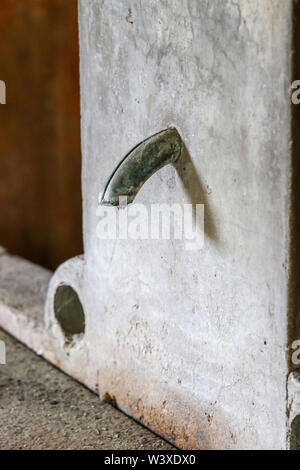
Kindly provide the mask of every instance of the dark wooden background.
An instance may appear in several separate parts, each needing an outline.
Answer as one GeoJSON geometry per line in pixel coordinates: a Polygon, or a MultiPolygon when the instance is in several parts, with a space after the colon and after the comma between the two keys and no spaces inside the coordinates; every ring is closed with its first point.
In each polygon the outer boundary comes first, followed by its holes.
{"type": "Polygon", "coordinates": [[[80,179],[81,162],[80,147],[79,74],[77,15],[77,0],[1,0],[0,11],[0,79],[6,82],[6,105],[0,105],[0,244],[10,251],[53,269],[64,260],[82,252],[81,194],[80,179]]]}

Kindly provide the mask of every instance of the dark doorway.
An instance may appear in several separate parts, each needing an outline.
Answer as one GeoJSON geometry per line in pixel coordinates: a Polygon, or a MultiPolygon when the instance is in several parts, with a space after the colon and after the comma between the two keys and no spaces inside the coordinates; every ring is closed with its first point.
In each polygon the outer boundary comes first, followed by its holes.
{"type": "Polygon", "coordinates": [[[77,12],[77,0],[1,0],[0,35],[0,79],[6,82],[6,105],[0,105],[0,244],[12,253],[17,254],[52,269],[65,260],[82,252],[81,175],[79,87],[77,12]]]}

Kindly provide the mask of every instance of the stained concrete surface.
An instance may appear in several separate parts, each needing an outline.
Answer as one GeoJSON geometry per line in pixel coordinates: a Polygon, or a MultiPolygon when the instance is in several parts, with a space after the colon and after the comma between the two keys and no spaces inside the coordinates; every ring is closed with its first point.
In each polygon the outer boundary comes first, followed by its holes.
{"type": "Polygon", "coordinates": [[[287,356],[290,231],[288,222],[291,191],[291,108],[290,93],[292,0],[157,0],[122,2],[115,0],[80,0],[79,5],[84,261],[78,271],[74,271],[74,260],[68,261],[52,278],[46,304],[46,315],[53,359],[65,370],[115,397],[118,405],[163,434],[183,449],[285,449],[287,445],[287,356]],[[170,164],[153,175],[138,194],[135,203],[143,205],[149,215],[154,204],[205,204],[204,231],[199,227],[199,235],[206,235],[203,249],[188,250],[184,240],[147,239],[143,240],[103,239],[97,230],[100,221],[97,198],[107,179],[122,157],[142,140],[169,127],[175,127],[184,140],[185,152],[174,167],[170,164]],[[53,298],[60,283],[71,285],[82,301],[87,326],[85,335],[67,357],[62,346],[64,339],[57,326],[53,310],[53,298]]]}
{"type": "Polygon", "coordinates": [[[96,395],[37,356],[16,340],[0,330],[0,340],[5,341],[7,365],[0,365],[0,449],[98,449],[167,450],[173,447],[108,404],[101,402],[96,395]]]}

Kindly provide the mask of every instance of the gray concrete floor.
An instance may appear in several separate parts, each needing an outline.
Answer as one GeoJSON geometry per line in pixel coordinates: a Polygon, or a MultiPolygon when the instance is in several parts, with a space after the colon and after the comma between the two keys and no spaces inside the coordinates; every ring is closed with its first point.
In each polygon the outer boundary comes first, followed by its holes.
{"type": "Polygon", "coordinates": [[[55,368],[8,335],[0,329],[0,339],[4,341],[6,345],[7,364],[0,367],[0,449],[98,449],[107,450],[126,449],[167,450],[173,447],[108,404],[101,402],[97,396],[78,383],[55,368]]]}

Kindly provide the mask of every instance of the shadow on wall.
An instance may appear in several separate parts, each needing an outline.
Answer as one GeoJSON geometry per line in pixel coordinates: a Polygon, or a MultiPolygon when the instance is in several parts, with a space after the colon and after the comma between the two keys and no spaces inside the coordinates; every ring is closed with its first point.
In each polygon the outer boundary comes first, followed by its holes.
{"type": "Polygon", "coordinates": [[[195,209],[197,204],[204,204],[205,208],[205,234],[213,243],[217,245],[219,241],[219,235],[217,229],[216,221],[214,219],[213,215],[204,187],[204,185],[196,169],[185,144],[183,148],[182,156],[175,165],[176,170],[184,186],[185,190],[188,195],[191,204],[193,204],[194,210],[194,219],[195,217],[195,209]]]}
{"type": "Polygon", "coordinates": [[[6,83],[6,104],[0,106],[0,243],[10,251],[45,266],[53,269],[64,260],[82,252],[81,175],[78,43],[77,24],[77,0],[1,0],[0,29],[0,79],[6,83]]]}

